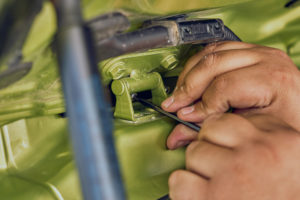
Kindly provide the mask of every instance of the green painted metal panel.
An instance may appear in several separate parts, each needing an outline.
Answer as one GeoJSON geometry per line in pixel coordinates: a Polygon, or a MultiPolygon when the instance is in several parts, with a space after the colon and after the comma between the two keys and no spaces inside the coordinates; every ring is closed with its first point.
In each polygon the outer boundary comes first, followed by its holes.
{"type": "MultiPolygon", "coordinates": [[[[52,50],[53,41],[56,30],[54,10],[49,3],[45,3],[43,10],[38,16],[23,48],[24,61],[33,62],[33,67],[29,74],[14,84],[0,90],[0,122],[1,126],[0,149],[0,199],[14,200],[62,199],[71,200],[81,199],[81,195],[76,167],[74,165],[66,126],[67,120],[56,115],[65,111],[61,85],[57,70],[56,57],[52,50]]],[[[284,7],[287,1],[276,0],[256,1],[196,0],[185,1],[177,0],[83,0],[82,5],[86,19],[117,9],[129,13],[133,29],[145,19],[157,16],[162,16],[170,14],[189,13],[191,18],[220,18],[244,41],[280,48],[288,53],[296,64],[300,67],[300,6],[284,7]]],[[[134,103],[132,107],[135,112],[148,117],[133,121],[116,118],[114,135],[127,193],[129,199],[154,199],[168,192],[167,181],[169,174],[175,169],[184,167],[184,149],[173,151],[167,150],[165,144],[166,139],[175,123],[145,109],[134,103]]],[[[177,76],[189,55],[193,53],[197,47],[184,46],[179,48],[170,48],[154,50],[122,56],[107,60],[99,64],[103,79],[106,84],[126,78],[135,73],[137,77],[149,76],[150,72],[158,72],[165,81],[167,77],[177,76]],[[176,68],[167,67],[175,63],[176,68]],[[175,56],[168,60],[169,55],[175,56]]],[[[142,82],[143,88],[150,88],[151,82],[142,82]]],[[[143,89],[134,83],[133,88],[138,91],[143,89]]]]}

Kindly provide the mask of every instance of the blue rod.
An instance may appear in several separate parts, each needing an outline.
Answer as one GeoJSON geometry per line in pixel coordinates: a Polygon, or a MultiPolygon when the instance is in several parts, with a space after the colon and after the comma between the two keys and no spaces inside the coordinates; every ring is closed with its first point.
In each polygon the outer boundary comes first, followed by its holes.
{"type": "Polygon", "coordinates": [[[66,104],[70,132],[76,163],[78,168],[83,196],[85,200],[121,200],[125,199],[125,191],[123,186],[114,143],[112,114],[110,111],[110,105],[106,102],[96,62],[90,33],[84,26],[82,21],[80,9],[80,1],[76,0],[63,0],[54,2],[57,11],[58,21],[58,32],[57,39],[58,57],[66,104]]]}

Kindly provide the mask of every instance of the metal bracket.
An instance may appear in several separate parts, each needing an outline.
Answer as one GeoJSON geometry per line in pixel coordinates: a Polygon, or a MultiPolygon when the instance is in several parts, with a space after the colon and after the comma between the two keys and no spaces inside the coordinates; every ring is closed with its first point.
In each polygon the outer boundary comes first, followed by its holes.
{"type": "Polygon", "coordinates": [[[151,73],[147,74],[143,73],[141,74],[136,71],[133,71],[130,77],[117,80],[113,81],[112,86],[112,90],[116,97],[116,103],[114,115],[116,117],[133,121],[136,121],[139,116],[138,114],[134,112],[133,105],[131,97],[131,94],[143,91],[151,90],[152,96],[152,102],[157,105],[160,105],[161,103],[167,96],[163,82],[160,74],[156,72],[151,73]]]}

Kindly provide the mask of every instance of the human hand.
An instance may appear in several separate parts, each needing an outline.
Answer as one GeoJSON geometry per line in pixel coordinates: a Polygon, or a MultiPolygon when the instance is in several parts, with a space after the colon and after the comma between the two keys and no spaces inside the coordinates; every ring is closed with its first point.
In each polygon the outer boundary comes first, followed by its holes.
{"type": "MultiPolygon", "coordinates": [[[[200,123],[209,116],[216,113],[224,113],[230,108],[234,108],[233,112],[242,115],[252,113],[267,113],[278,117],[300,131],[300,107],[298,104],[300,97],[300,73],[295,65],[289,57],[282,51],[277,49],[240,42],[220,42],[208,46],[189,60],[178,79],[177,86],[172,96],[162,103],[162,108],[170,112],[177,112],[178,117],[184,120],[193,122],[200,123]]],[[[171,150],[185,145],[196,138],[197,133],[189,134],[185,133],[186,127],[179,125],[173,131],[168,138],[167,145],[171,150]]]]}
{"type": "Polygon", "coordinates": [[[169,179],[170,196],[172,200],[250,200],[298,200],[300,196],[300,161],[299,157],[300,147],[300,134],[284,122],[269,115],[256,115],[242,116],[234,114],[219,114],[211,116],[205,120],[197,140],[193,142],[187,147],[186,156],[186,170],[179,170],[172,173],[169,179]]]}

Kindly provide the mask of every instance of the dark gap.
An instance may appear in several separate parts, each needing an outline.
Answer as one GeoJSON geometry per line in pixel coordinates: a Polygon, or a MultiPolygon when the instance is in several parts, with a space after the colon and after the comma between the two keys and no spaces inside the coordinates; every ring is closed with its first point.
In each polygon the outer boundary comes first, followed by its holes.
{"type": "Polygon", "coordinates": [[[285,4],[285,8],[291,7],[292,6],[300,0],[290,0],[289,2],[285,4]]]}

